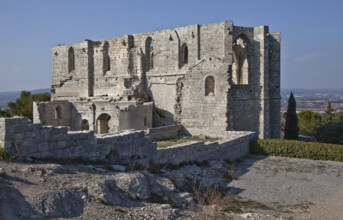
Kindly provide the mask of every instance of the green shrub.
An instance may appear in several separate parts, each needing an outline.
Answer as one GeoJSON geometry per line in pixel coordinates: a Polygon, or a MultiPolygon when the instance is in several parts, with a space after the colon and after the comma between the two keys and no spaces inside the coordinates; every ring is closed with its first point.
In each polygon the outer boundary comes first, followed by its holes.
{"type": "Polygon", "coordinates": [[[7,150],[0,146],[0,160],[11,161],[14,159],[15,159],[16,156],[13,154],[7,151],[7,150]]]}
{"type": "Polygon", "coordinates": [[[292,140],[263,139],[265,140],[260,140],[254,141],[250,143],[250,154],[268,155],[288,157],[303,158],[318,160],[326,160],[339,161],[343,162],[343,145],[328,144],[324,143],[310,142],[305,142],[292,140]]]}

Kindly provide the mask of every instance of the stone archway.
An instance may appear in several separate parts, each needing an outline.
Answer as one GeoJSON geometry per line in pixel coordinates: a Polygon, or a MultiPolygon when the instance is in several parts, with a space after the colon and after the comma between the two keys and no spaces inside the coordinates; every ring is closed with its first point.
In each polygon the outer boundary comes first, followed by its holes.
{"type": "Polygon", "coordinates": [[[111,118],[111,116],[105,113],[104,113],[100,115],[99,116],[97,119],[97,132],[98,134],[102,134],[109,133],[110,128],[109,125],[109,121],[111,118]]]}
{"type": "Polygon", "coordinates": [[[89,124],[88,120],[84,119],[81,121],[81,131],[85,130],[89,130],[89,124]]]}

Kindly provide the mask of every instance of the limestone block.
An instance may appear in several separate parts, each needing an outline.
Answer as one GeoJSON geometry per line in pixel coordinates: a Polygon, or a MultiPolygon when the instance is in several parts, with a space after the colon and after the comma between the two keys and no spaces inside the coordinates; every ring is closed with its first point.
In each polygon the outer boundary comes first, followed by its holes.
{"type": "Polygon", "coordinates": [[[98,139],[90,139],[89,142],[90,145],[95,146],[97,145],[98,141],[98,139]]]}
{"type": "Polygon", "coordinates": [[[51,153],[52,152],[46,151],[42,151],[44,152],[40,152],[40,158],[50,158],[56,156],[51,153]]]}
{"type": "Polygon", "coordinates": [[[44,141],[48,141],[50,136],[51,128],[44,128],[46,129],[42,129],[40,132],[40,138],[44,141]]]}
{"type": "Polygon", "coordinates": [[[31,154],[32,153],[37,153],[38,152],[38,148],[37,145],[23,145],[26,146],[28,148],[28,152],[31,154]]]}
{"type": "Polygon", "coordinates": [[[48,142],[49,150],[59,148],[57,146],[57,142],[55,141],[50,141],[52,142],[48,142]]]}
{"type": "Polygon", "coordinates": [[[70,140],[74,141],[82,139],[81,138],[81,137],[79,133],[72,133],[74,134],[69,134],[70,138],[70,140]]]}
{"type": "Polygon", "coordinates": [[[33,129],[36,130],[41,130],[43,127],[41,123],[35,123],[37,124],[33,124],[33,129]]]}
{"type": "Polygon", "coordinates": [[[56,136],[56,140],[58,141],[67,140],[68,135],[65,133],[63,134],[59,134],[56,136]]]}
{"type": "Polygon", "coordinates": [[[33,124],[29,124],[25,126],[25,131],[33,131],[33,124]]]}
{"type": "Polygon", "coordinates": [[[61,126],[57,127],[59,128],[59,133],[62,134],[67,134],[69,130],[69,128],[65,126],[61,126]]]}
{"type": "Polygon", "coordinates": [[[39,152],[46,151],[49,149],[49,143],[47,142],[43,142],[39,144],[38,145],[38,150],[39,152]]]}
{"type": "Polygon", "coordinates": [[[66,148],[67,146],[67,145],[66,141],[57,141],[57,148],[66,148]]]}
{"type": "Polygon", "coordinates": [[[83,140],[88,139],[88,133],[80,133],[80,139],[83,140]]]}

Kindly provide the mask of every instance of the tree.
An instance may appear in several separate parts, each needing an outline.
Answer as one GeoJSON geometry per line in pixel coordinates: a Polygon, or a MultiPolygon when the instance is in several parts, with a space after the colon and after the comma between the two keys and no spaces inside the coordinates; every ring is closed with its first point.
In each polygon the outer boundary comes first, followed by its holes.
{"type": "Polygon", "coordinates": [[[7,103],[12,117],[17,115],[20,116],[24,116],[30,118],[32,121],[33,117],[33,101],[50,101],[50,94],[48,93],[42,93],[31,95],[31,93],[27,91],[22,91],[19,98],[14,102],[7,103]]]}
{"type": "Polygon", "coordinates": [[[324,121],[321,125],[317,130],[316,135],[316,137],[319,142],[330,143],[339,144],[343,144],[343,111],[338,111],[334,113],[331,114],[333,115],[327,115],[328,111],[326,111],[324,116],[324,121]],[[330,116],[330,120],[327,119],[330,116]]]}
{"type": "Polygon", "coordinates": [[[296,101],[292,92],[291,92],[290,96],[288,100],[288,104],[286,116],[285,133],[284,139],[294,139],[294,140],[298,139],[299,135],[298,120],[296,110],[296,101]]]}
{"type": "Polygon", "coordinates": [[[343,144],[343,121],[339,121],[337,122],[330,122],[325,124],[320,127],[317,131],[316,137],[319,142],[329,143],[338,144],[343,144]]]}
{"type": "Polygon", "coordinates": [[[335,114],[335,110],[332,108],[331,103],[329,100],[328,103],[327,108],[324,114],[324,122],[331,122],[335,114]]]}
{"type": "Polygon", "coordinates": [[[2,110],[0,107],[0,117],[11,117],[11,115],[9,109],[2,110]]]}
{"type": "Polygon", "coordinates": [[[321,117],[319,113],[308,110],[304,111],[303,111],[298,114],[298,121],[299,133],[303,135],[306,135],[313,136],[316,134],[316,130],[321,126],[321,117]]]}

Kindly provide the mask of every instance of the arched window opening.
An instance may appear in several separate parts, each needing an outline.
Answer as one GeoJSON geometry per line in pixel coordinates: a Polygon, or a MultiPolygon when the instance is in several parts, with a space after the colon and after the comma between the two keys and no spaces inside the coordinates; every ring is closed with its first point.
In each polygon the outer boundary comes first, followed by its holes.
{"type": "Polygon", "coordinates": [[[184,66],[184,65],[188,63],[188,47],[186,43],[183,43],[180,49],[180,68],[184,66]]]}
{"type": "Polygon", "coordinates": [[[84,119],[81,121],[81,131],[85,130],[89,130],[89,124],[88,120],[84,119]]]}
{"type": "Polygon", "coordinates": [[[75,71],[75,53],[73,47],[70,47],[68,51],[68,69],[69,73],[73,71],[74,69],[75,71]]]}
{"type": "Polygon", "coordinates": [[[110,64],[110,50],[109,43],[107,42],[105,42],[103,48],[103,74],[105,74],[108,70],[109,72],[111,67],[110,64]]]}
{"type": "Polygon", "coordinates": [[[205,96],[214,96],[215,94],[215,80],[213,76],[208,76],[207,78],[206,76],[205,83],[205,96]]]}
{"type": "Polygon", "coordinates": [[[234,48],[234,59],[235,61],[233,67],[233,79],[234,83],[239,84],[248,84],[249,80],[249,72],[248,51],[248,42],[245,36],[241,35],[242,36],[238,37],[234,43],[233,50],[234,48]]]}
{"type": "Polygon", "coordinates": [[[61,119],[62,117],[62,110],[61,106],[57,106],[55,109],[55,119],[61,119]]]}
{"type": "Polygon", "coordinates": [[[145,50],[146,66],[147,70],[152,69],[154,65],[153,60],[154,62],[153,57],[153,53],[155,44],[154,41],[151,37],[148,37],[145,42],[145,50]]]}
{"type": "Polygon", "coordinates": [[[57,106],[55,109],[55,118],[57,126],[61,125],[60,124],[60,120],[62,119],[62,108],[61,106],[57,106]]]}
{"type": "Polygon", "coordinates": [[[98,134],[102,134],[109,133],[110,128],[109,125],[110,115],[109,115],[105,113],[101,114],[97,119],[97,132],[98,134]]]}

